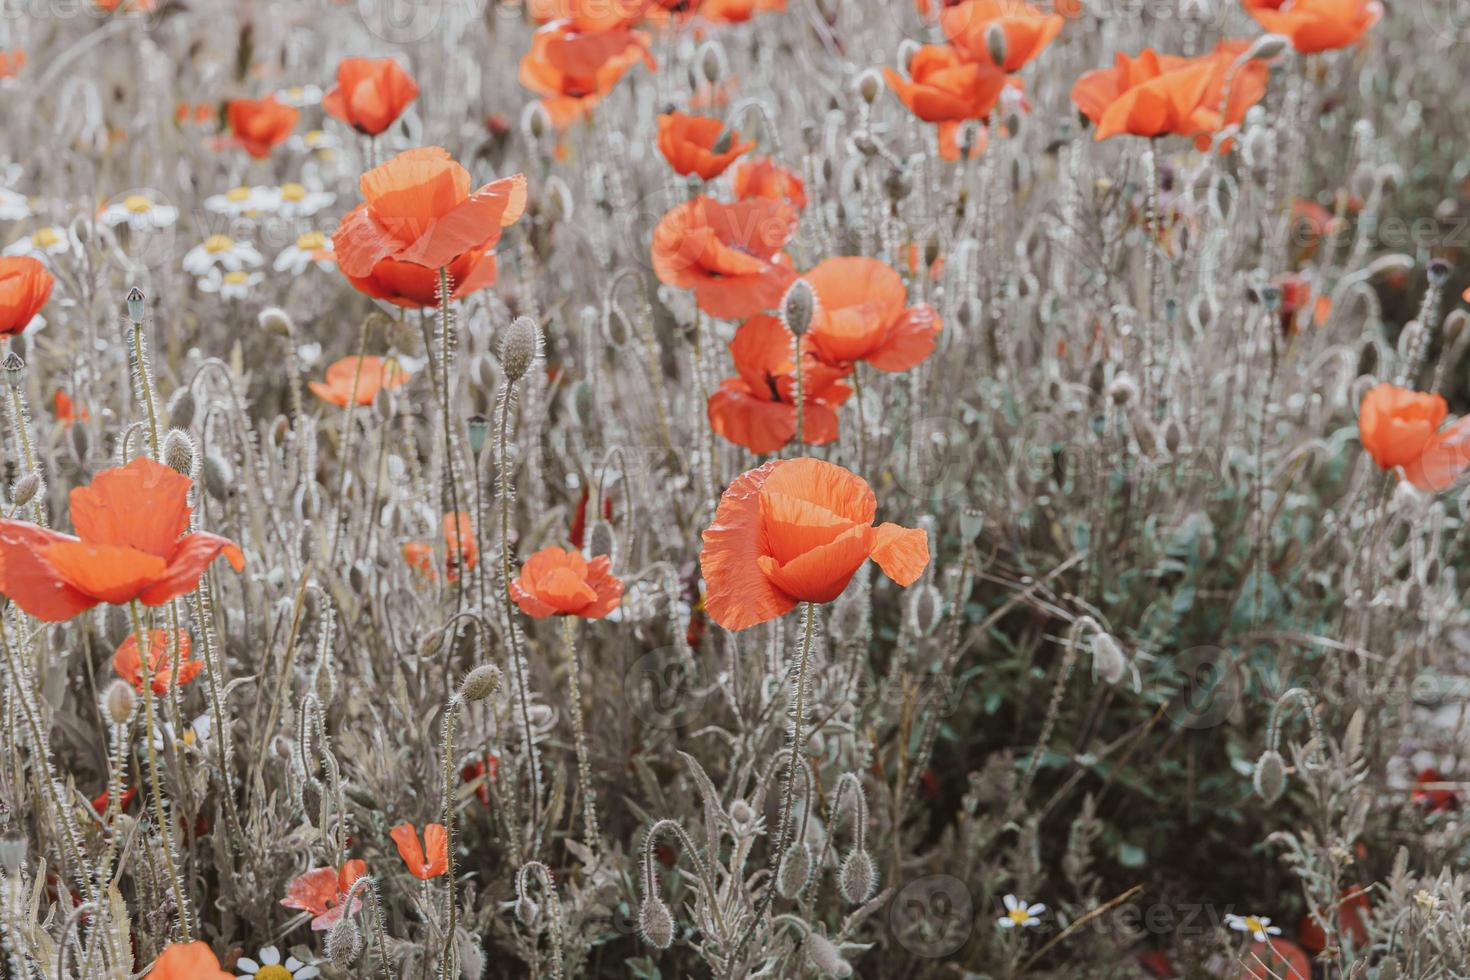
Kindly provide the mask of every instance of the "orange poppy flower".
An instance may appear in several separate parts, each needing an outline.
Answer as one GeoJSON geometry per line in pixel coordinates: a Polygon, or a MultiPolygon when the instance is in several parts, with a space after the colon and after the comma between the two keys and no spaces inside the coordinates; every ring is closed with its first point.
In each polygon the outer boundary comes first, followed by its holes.
{"type": "MultiPolygon", "coordinates": [[[[737,331],[730,345],[738,377],[726,379],[708,400],[708,416],[714,432],[756,453],[771,453],[790,442],[796,432],[795,373],[793,358],[794,336],[778,318],[762,314],[747,320],[737,331]]],[[[838,436],[838,418],[835,408],[848,399],[852,390],[840,381],[849,370],[824,364],[807,351],[803,352],[803,442],[818,445],[829,443],[838,436]]]]}
{"type": "Polygon", "coordinates": [[[166,946],[143,980],[234,980],[234,974],[224,971],[221,967],[217,957],[207,943],[200,941],[185,943],[174,943],[166,946]]]}
{"type": "Polygon", "coordinates": [[[438,269],[446,269],[454,286],[452,296],[457,299],[494,283],[496,272],[493,250],[504,228],[518,220],[525,210],[527,192],[525,176],[519,173],[486,185],[471,193],[469,173],[438,146],[407,150],[361,176],[359,184],[366,201],[345,216],[333,236],[333,249],[339,269],[362,292],[406,307],[437,306],[438,269]]]}
{"type": "Polygon", "coordinates": [[[1097,125],[1096,140],[1124,134],[1152,137],[1174,134],[1189,135],[1216,131],[1222,125],[1217,103],[1212,106],[1205,102],[1219,67],[1214,58],[1182,59],[1159,55],[1147,48],[1135,60],[1118,52],[1114,67],[1087,72],[1073,86],[1072,97],[1079,110],[1097,125]]]}
{"type": "Polygon", "coordinates": [[[394,59],[354,58],[345,58],[339,63],[336,74],[337,84],[323,97],[322,106],[325,111],[365,135],[376,136],[392,125],[418,96],[419,90],[412,76],[394,59]]]}
{"type": "MultiPolygon", "coordinates": [[[[149,634],[149,673],[153,692],[162,696],[169,691],[172,672],[172,651],[168,631],[152,630],[149,634]]],[[[116,650],[112,661],[115,672],[141,694],[143,686],[139,648],[136,634],[130,634],[116,650]]],[[[178,684],[182,686],[194,679],[203,668],[203,661],[191,660],[192,644],[190,635],[181,631],[179,635],[178,654],[179,661],[178,684]]]]}
{"type": "Polygon", "coordinates": [[[531,556],[522,567],[520,576],[511,583],[510,592],[521,611],[539,620],[554,615],[571,615],[587,619],[600,619],[619,606],[624,584],[610,572],[610,557],[603,555],[588,560],[579,552],[552,546],[542,549],[531,556]]]}
{"type": "Polygon", "coordinates": [[[445,874],[448,868],[447,832],[443,824],[433,823],[425,825],[422,844],[415,827],[412,823],[404,823],[392,829],[390,836],[395,841],[399,854],[411,875],[421,880],[428,880],[445,874]]]}
{"type": "Polygon", "coordinates": [[[806,199],[804,184],[794,171],[775,162],[767,157],[749,159],[738,164],[733,173],[733,189],[736,197],[742,200],[755,197],[776,200],[788,200],[799,210],[805,207],[806,199]]]}
{"type": "Polygon", "coordinates": [[[69,427],[79,420],[86,421],[91,419],[89,410],[84,406],[77,406],[74,401],[65,391],[58,389],[54,394],[53,398],[55,417],[64,427],[69,427]]]}
{"type": "Polygon", "coordinates": [[[227,106],[227,122],[238,144],[254,158],[267,158],[274,147],[287,139],[297,124],[299,112],[296,108],[278,101],[272,95],[259,100],[239,99],[230,101],[227,106]]]}
{"type": "Polygon", "coordinates": [[[795,277],[789,258],[780,250],[796,231],[797,213],[791,202],[752,198],[728,204],[700,196],[673,207],[660,221],[652,237],[652,263],[657,278],[668,285],[693,289],[698,306],[711,316],[725,319],[747,317],[776,306],[795,277]]]}
{"type": "Polygon", "coordinates": [[[942,12],[940,20],[946,36],[973,59],[980,61],[991,60],[987,36],[992,25],[999,25],[1006,39],[1004,61],[999,67],[1008,72],[1014,72],[1038,56],[1057,36],[1064,24],[1064,18],[1056,13],[1048,14],[1029,4],[1006,0],[967,0],[942,12]]]}
{"type": "Polygon", "coordinates": [[[803,277],[817,294],[818,308],[805,339],[819,359],[834,365],[846,365],[861,360],[884,372],[906,371],[924,360],[933,350],[942,324],[935,310],[926,304],[906,308],[907,293],[899,273],[879,260],[863,257],[837,257],[824,261],[803,277]]]}
{"type": "Polygon", "coordinates": [[[574,29],[581,32],[600,32],[611,31],[636,24],[653,4],[655,0],[530,0],[528,7],[532,17],[538,22],[565,21],[574,29]]]}
{"type": "Polygon", "coordinates": [[[1421,393],[1384,383],[1376,386],[1366,394],[1360,406],[1359,419],[1360,441],[1375,463],[1384,470],[1402,466],[1406,478],[1418,489],[1429,491],[1441,490],[1450,485],[1470,464],[1470,415],[1440,430],[1448,411],[1446,401],[1439,394],[1421,393]]]}
{"type": "MultiPolygon", "coordinates": [[[[344,863],[339,870],[330,867],[315,869],[297,876],[288,884],[287,895],[280,903],[285,908],[309,912],[313,917],[310,928],[314,931],[327,931],[338,922],[346,910],[344,902],[353,885],[366,871],[366,861],[355,859],[344,863]]],[[[360,908],[361,899],[353,901],[353,914],[360,908]]]]}
{"type": "MultiPolygon", "coordinates": [[[[462,569],[471,569],[477,566],[479,555],[471,517],[466,511],[443,515],[443,526],[446,548],[446,575],[449,581],[458,581],[462,569]]],[[[415,541],[403,545],[403,557],[411,568],[433,577],[433,546],[427,542],[415,541]]]]}
{"type": "Polygon", "coordinates": [[[786,10],[786,0],[702,0],[697,9],[698,15],[713,23],[740,23],[752,19],[757,13],[773,11],[778,12],[786,10]]]}
{"type": "Polygon", "coordinates": [[[1341,48],[1358,42],[1366,32],[1380,20],[1385,10],[1379,0],[1243,0],[1243,7],[1266,31],[1288,37],[1298,52],[1312,53],[1341,48]]]}
{"type": "Polygon", "coordinates": [[[26,61],[26,54],[24,49],[0,50],[0,79],[16,76],[23,67],[26,61]]]}
{"type": "MultiPolygon", "coordinates": [[[[1248,39],[1222,40],[1211,53],[1195,58],[1164,55],[1159,57],[1160,68],[1165,72],[1186,68],[1193,64],[1210,63],[1212,70],[1200,102],[1202,108],[1217,115],[1209,132],[1236,131],[1243,124],[1246,112],[1264,97],[1269,78],[1269,68],[1264,61],[1253,59],[1237,66],[1236,61],[1253,43],[1248,39]]],[[[1196,138],[1197,148],[1206,152],[1212,142],[1208,135],[1202,134],[1196,138]]],[[[1231,140],[1221,142],[1221,152],[1229,151],[1231,140]]]]}
{"type": "MultiPolygon", "coordinates": [[[[610,92],[625,73],[641,60],[652,70],[654,63],[644,44],[636,38],[625,38],[626,44],[620,52],[607,57],[595,69],[581,71],[569,70],[557,64],[582,64],[590,48],[578,51],[578,33],[560,23],[551,23],[532,34],[532,47],[519,63],[518,77],[521,85],[543,97],[542,103],[555,127],[562,128],[583,117],[605,96],[610,92]]],[[[607,53],[599,48],[597,54],[607,53]]]]}
{"type": "Polygon", "coordinates": [[[77,487],[70,492],[70,513],[79,538],[24,522],[0,519],[0,591],[33,617],[50,622],[66,620],[102,602],[122,605],[135,599],[154,607],[193,590],[208,565],[222,553],[237,572],[244,567],[244,555],[235,543],[214,534],[188,531],[191,509],[186,499],[193,481],[168,467],[141,456],[125,466],[100,471],[89,487],[77,487]]]}
{"type": "Polygon", "coordinates": [[[320,398],[339,407],[345,407],[353,397],[355,387],[357,405],[370,405],[382,388],[396,389],[407,381],[408,375],[395,360],[388,360],[368,354],[360,359],[355,355],[340,359],[328,367],[325,376],[325,383],[313,381],[308,383],[310,390],[320,398]]]}
{"type": "Polygon", "coordinates": [[[972,60],[950,45],[924,45],[910,59],[908,78],[904,77],[891,68],[884,68],[884,75],[890,88],[917,117],[928,122],[950,122],[981,118],[989,114],[1006,84],[1006,74],[987,59],[972,60]]]}
{"type": "Polygon", "coordinates": [[[13,336],[22,333],[48,300],[54,284],[54,278],[40,261],[30,256],[0,256],[0,335],[13,336]]]}
{"type": "Polygon", "coordinates": [[[754,148],[755,141],[739,142],[739,133],[714,118],[673,112],[660,114],[657,121],[657,145],[665,158],[677,173],[686,176],[694,174],[705,180],[711,180],[724,172],[735,159],[754,148]]]}
{"type": "Polygon", "coordinates": [[[915,582],[930,561],[926,532],[889,523],[873,526],[877,500],[867,482],[847,470],[824,460],[805,458],[772,461],[739,476],[724,492],[711,526],[703,532],[701,571],[706,584],[705,611],[719,624],[729,630],[741,630],[787,613],[799,602],[828,602],[840,595],[863,562],[871,557],[888,576],[904,587],[915,582]]]}
{"type": "Polygon", "coordinates": [[[1281,293],[1279,314],[1283,335],[1292,335],[1300,332],[1303,327],[1301,314],[1311,306],[1310,322],[1319,327],[1325,325],[1331,314],[1332,304],[1329,296],[1320,296],[1312,303],[1312,283],[1301,275],[1293,274],[1279,277],[1274,281],[1281,293]]]}

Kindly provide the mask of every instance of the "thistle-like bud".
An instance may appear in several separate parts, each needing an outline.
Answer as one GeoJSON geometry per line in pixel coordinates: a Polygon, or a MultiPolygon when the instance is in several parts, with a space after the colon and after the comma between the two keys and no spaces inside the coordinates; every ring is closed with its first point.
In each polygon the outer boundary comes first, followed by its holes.
{"type": "Polygon", "coordinates": [[[839,873],[839,889],[845,900],[852,904],[859,904],[865,901],[873,894],[877,881],[877,874],[870,855],[864,848],[854,847],[843,860],[839,873]]]}
{"type": "Polygon", "coordinates": [[[1253,780],[1255,791],[1266,804],[1274,804],[1284,792],[1287,776],[1285,762],[1280,753],[1273,749],[1269,749],[1260,756],[1255,768],[1253,780]]]}
{"type": "Polygon", "coordinates": [[[325,943],[325,951],[328,959],[338,968],[345,971],[357,960],[362,951],[363,945],[361,934],[357,927],[345,914],[329,931],[325,943]]]}
{"type": "Polygon", "coordinates": [[[875,70],[870,68],[862,72],[858,77],[856,84],[858,93],[865,103],[872,105],[882,90],[883,84],[880,74],[875,70]]]}
{"type": "Polygon", "coordinates": [[[813,862],[809,847],[804,843],[793,843],[787,848],[780,861],[776,883],[777,893],[788,899],[795,899],[804,891],[810,880],[813,862]]]}
{"type": "Polygon", "coordinates": [[[467,701],[480,701],[494,696],[501,688],[503,676],[499,668],[492,664],[483,664],[471,670],[464,679],[460,688],[460,696],[467,701]]]}
{"type": "Polygon", "coordinates": [[[145,312],[146,300],[144,293],[136,285],[127,292],[125,304],[128,318],[135,325],[141,324],[145,312]]]}
{"type": "Polygon", "coordinates": [[[196,454],[194,445],[188,434],[180,429],[171,429],[165,437],[162,449],[163,463],[183,476],[190,476],[194,469],[196,454]]]}
{"type": "Polygon", "coordinates": [[[286,311],[278,307],[267,307],[258,314],[258,323],[261,328],[268,332],[284,337],[290,337],[295,333],[294,322],[286,311]]]}
{"type": "Polygon", "coordinates": [[[1002,24],[998,22],[992,22],[987,29],[985,37],[987,52],[995,66],[1003,66],[1006,60],[1008,49],[1007,38],[1002,24]]]}
{"type": "Polygon", "coordinates": [[[522,316],[514,320],[507,331],[501,347],[501,362],[508,381],[513,384],[525,375],[538,353],[540,344],[539,328],[530,317],[522,316]]]}
{"type": "Polygon", "coordinates": [[[23,358],[12,349],[0,363],[0,368],[4,372],[6,383],[13,389],[18,389],[24,382],[27,370],[26,364],[23,358]]]}
{"type": "Polygon", "coordinates": [[[638,923],[640,935],[646,943],[660,950],[666,949],[672,944],[675,924],[669,909],[657,896],[651,895],[646,897],[639,910],[638,923]]]}
{"type": "Polygon", "coordinates": [[[27,504],[36,496],[42,485],[41,477],[35,471],[26,474],[16,481],[12,489],[12,501],[15,507],[21,507],[27,504]]]}
{"type": "Polygon", "coordinates": [[[788,289],[780,305],[781,318],[783,323],[795,336],[800,337],[806,333],[816,313],[818,302],[815,292],[806,279],[796,279],[788,289]]]}
{"type": "Polygon", "coordinates": [[[136,705],[137,697],[132,685],[120,679],[115,679],[105,692],[103,699],[104,710],[113,725],[122,726],[128,722],[136,705]]]}
{"type": "Polygon", "coordinates": [[[737,799],[730,805],[729,814],[732,830],[737,838],[742,838],[752,835],[758,827],[758,817],[753,807],[743,799],[737,799]]]}
{"type": "Polygon", "coordinates": [[[1097,676],[1109,685],[1116,684],[1124,675],[1127,665],[1127,660],[1120,646],[1108,633],[1097,632],[1092,635],[1091,644],[1094,670],[1097,676]]]}
{"type": "Polygon", "coordinates": [[[810,964],[820,975],[843,978],[850,977],[852,973],[852,966],[844,960],[836,946],[825,937],[814,931],[808,930],[803,943],[803,950],[810,964]]]}

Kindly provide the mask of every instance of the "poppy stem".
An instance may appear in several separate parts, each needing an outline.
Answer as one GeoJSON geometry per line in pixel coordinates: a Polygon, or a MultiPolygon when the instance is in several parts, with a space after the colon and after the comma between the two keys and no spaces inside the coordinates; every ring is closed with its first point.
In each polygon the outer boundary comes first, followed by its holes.
{"type": "MultiPolygon", "coordinates": [[[[457,516],[453,519],[458,520],[459,508],[452,421],[450,407],[450,368],[453,352],[453,324],[449,306],[451,295],[451,285],[447,268],[441,267],[438,272],[439,280],[438,296],[440,329],[441,421],[444,432],[444,478],[447,490],[447,501],[449,512],[457,516]]],[[[464,590],[464,574],[454,577],[458,599],[462,605],[464,590]]],[[[450,558],[447,554],[448,545],[446,540],[446,569],[450,558]]],[[[455,555],[453,560],[460,561],[460,555],[455,555]]]]}
{"type": "Polygon", "coordinates": [[[562,616],[563,645],[566,652],[570,693],[570,707],[580,786],[583,802],[584,832],[589,850],[595,854],[600,848],[600,836],[589,756],[586,743],[579,675],[581,670],[576,644],[576,617],[562,616]]]}
{"type": "Polygon", "coordinates": [[[146,408],[151,458],[158,460],[161,456],[158,419],[144,337],[141,320],[132,323],[131,336],[132,341],[131,348],[139,389],[139,396],[146,408]]]}
{"type": "Polygon", "coordinates": [[[154,744],[155,721],[148,631],[144,627],[139,603],[134,600],[129,603],[129,616],[138,647],[144,711],[144,735],[156,824],[162,844],[166,870],[177,909],[181,934],[184,942],[192,941],[191,916],[189,901],[178,874],[173,829],[169,821],[161,776],[154,744]]]}
{"type": "Polygon", "coordinates": [[[438,973],[440,980],[450,980],[457,975],[455,936],[457,913],[455,846],[454,837],[453,729],[455,714],[462,703],[461,696],[457,693],[450,698],[446,707],[443,726],[443,771],[444,781],[443,822],[446,840],[446,876],[448,909],[446,934],[438,973]]]}
{"type": "Polygon", "coordinates": [[[798,456],[800,453],[800,447],[806,443],[804,424],[804,406],[805,396],[800,335],[793,335],[794,355],[794,393],[795,415],[795,439],[798,446],[798,456]]]}
{"type": "MultiPolygon", "coordinates": [[[[332,535],[329,550],[329,567],[336,567],[343,531],[348,519],[349,509],[345,506],[347,477],[352,468],[347,464],[351,460],[350,451],[352,433],[367,337],[370,319],[364,318],[358,334],[355,369],[349,393],[344,409],[340,456],[342,462],[337,498],[338,512],[333,524],[332,535]]],[[[388,388],[391,375],[396,369],[390,359],[383,369],[383,386],[388,388]]]]}

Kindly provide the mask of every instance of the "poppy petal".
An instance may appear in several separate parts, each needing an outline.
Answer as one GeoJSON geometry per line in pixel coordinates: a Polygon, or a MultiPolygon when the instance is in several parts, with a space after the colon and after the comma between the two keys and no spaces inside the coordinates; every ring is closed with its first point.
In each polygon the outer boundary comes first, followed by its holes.
{"type": "Polygon", "coordinates": [[[194,590],[206,568],[222,553],[237,573],[243,569],[245,562],[243,553],[237,545],[225,538],[205,532],[195,532],[183,537],[179,548],[166,567],[139,597],[145,605],[156,606],[194,590]]]}
{"type": "Polygon", "coordinates": [[[887,576],[901,586],[907,587],[917,580],[930,560],[928,536],[923,530],[905,528],[893,523],[883,523],[876,528],[876,537],[871,556],[887,576]]]}
{"type": "Polygon", "coordinates": [[[874,367],[885,372],[896,372],[908,370],[925,360],[935,350],[936,338],[941,328],[941,321],[934,309],[926,304],[907,309],[890,327],[888,337],[879,348],[872,352],[865,360],[874,367]]]}
{"type": "Polygon", "coordinates": [[[527,190],[524,174],[517,174],[485,186],[430,223],[411,245],[401,250],[394,256],[397,260],[435,269],[447,266],[464,253],[489,246],[498,241],[501,228],[516,220],[524,210],[527,190]]]}
{"type": "Polygon", "coordinates": [[[40,556],[40,549],[57,542],[75,542],[74,538],[27,523],[6,520],[0,522],[0,592],[7,596],[28,614],[46,622],[57,622],[69,619],[97,604],[99,600],[84,593],[62,579],[51,565],[40,556]]]}
{"type": "Polygon", "coordinates": [[[768,555],[762,555],[758,562],[761,571],[784,593],[798,600],[825,603],[836,599],[846,588],[853,575],[870,555],[875,530],[869,525],[852,525],[829,543],[810,549],[783,564],[768,555]]]}
{"type": "Polygon", "coordinates": [[[44,546],[39,552],[42,558],[65,581],[89,597],[113,604],[123,604],[137,597],[162,574],[167,566],[163,558],[128,547],[112,545],[94,545],[84,541],[61,541],[44,546]]]}
{"type": "Polygon", "coordinates": [[[760,569],[758,563],[761,548],[760,493],[767,480],[782,468],[797,462],[776,460],[745,473],[733,481],[722,496],[712,523],[702,534],[703,547],[700,558],[701,572],[706,584],[705,609],[715,622],[729,630],[741,630],[784,614],[794,608],[796,601],[776,588],[760,569]]]}
{"type": "Polygon", "coordinates": [[[403,823],[390,830],[390,838],[395,842],[399,854],[409,872],[416,877],[424,877],[422,873],[426,863],[424,849],[413,824],[403,823]]]}
{"type": "Polygon", "coordinates": [[[186,499],[193,481],[171,468],[144,457],[137,457],[125,466],[104,470],[96,475],[90,485],[73,489],[69,496],[72,521],[78,535],[88,543],[132,548],[167,560],[188,528],[191,509],[186,499]]]}
{"type": "Polygon", "coordinates": [[[1418,489],[1433,492],[1447,489],[1470,465],[1470,415],[1458,420],[1431,438],[1419,458],[1404,466],[1406,478],[1418,489]]]}

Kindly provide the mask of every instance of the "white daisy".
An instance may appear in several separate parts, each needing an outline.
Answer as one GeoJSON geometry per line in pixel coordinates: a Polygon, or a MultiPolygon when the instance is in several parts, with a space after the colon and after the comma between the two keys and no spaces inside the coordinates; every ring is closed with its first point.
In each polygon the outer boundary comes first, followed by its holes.
{"type": "Polygon", "coordinates": [[[323,97],[323,91],[318,85],[308,84],[309,85],[294,86],[279,90],[275,94],[276,99],[285,104],[298,108],[302,108],[319,104],[323,97]]]}
{"type": "Polygon", "coordinates": [[[222,194],[211,195],[205,199],[204,206],[209,212],[238,217],[272,211],[279,202],[279,195],[274,188],[264,187],[253,187],[241,185],[233,188],[222,194]]]}
{"type": "Polygon", "coordinates": [[[264,273],[238,270],[222,273],[219,268],[212,267],[195,281],[201,291],[208,293],[218,293],[223,299],[236,301],[248,298],[250,291],[264,280],[264,273]]]}
{"type": "Polygon", "coordinates": [[[1256,942],[1266,942],[1268,936],[1280,936],[1282,931],[1280,927],[1272,925],[1270,917],[1249,915],[1243,917],[1232,913],[1227,913],[1225,917],[1226,924],[1235,931],[1248,932],[1256,942]]]}
{"type": "Polygon", "coordinates": [[[112,228],[125,223],[135,232],[164,228],[173,225],[178,219],[178,209],[170,205],[154,200],[150,193],[131,193],[104,208],[100,216],[102,222],[112,228]]]}
{"type": "Polygon", "coordinates": [[[210,715],[204,713],[195,718],[185,727],[182,737],[175,739],[175,730],[169,722],[161,722],[155,729],[153,739],[154,751],[164,752],[167,740],[176,740],[181,747],[195,747],[201,749],[206,745],[212,730],[210,715]]]}
{"type": "Polygon", "coordinates": [[[1009,929],[1019,927],[1030,928],[1041,924],[1039,916],[1046,912],[1046,905],[1039,903],[1028,905],[1013,894],[1008,894],[1003,897],[1006,914],[998,918],[997,923],[1000,928],[1009,929]]]}
{"type": "Polygon", "coordinates": [[[47,226],[38,229],[30,235],[17,240],[4,249],[4,255],[27,255],[39,258],[49,255],[56,255],[68,252],[71,243],[64,229],[53,226],[47,226]]]}
{"type": "Polygon", "coordinates": [[[238,271],[247,266],[255,267],[263,264],[263,257],[249,242],[238,242],[225,235],[217,234],[211,236],[204,242],[190,250],[183,259],[184,270],[198,276],[217,266],[221,266],[228,271],[238,271]]]}
{"type": "Polygon", "coordinates": [[[300,275],[314,262],[322,269],[331,269],[336,265],[331,257],[332,247],[331,239],[322,233],[314,230],[300,235],[296,242],[282,250],[274,260],[273,267],[276,272],[289,272],[294,276],[300,275]]]}
{"type": "Polygon", "coordinates": [[[341,147],[341,142],[339,138],[324,130],[317,129],[290,136],[286,144],[290,150],[310,152],[321,151],[328,151],[341,147]]]}
{"type": "Polygon", "coordinates": [[[270,189],[277,195],[277,209],[282,216],[288,219],[312,216],[333,203],[336,197],[334,193],[308,187],[301,183],[288,182],[279,187],[270,189]]]}
{"type": "Polygon", "coordinates": [[[0,220],[22,220],[29,217],[32,213],[28,200],[24,195],[4,187],[0,187],[0,220]]]}
{"type": "Polygon", "coordinates": [[[309,980],[320,976],[317,966],[304,964],[293,956],[288,956],[283,963],[279,949],[274,946],[266,946],[257,953],[258,958],[240,957],[236,963],[239,978],[253,977],[257,980],[309,980]]]}

